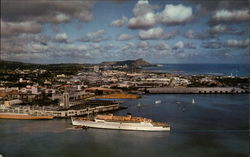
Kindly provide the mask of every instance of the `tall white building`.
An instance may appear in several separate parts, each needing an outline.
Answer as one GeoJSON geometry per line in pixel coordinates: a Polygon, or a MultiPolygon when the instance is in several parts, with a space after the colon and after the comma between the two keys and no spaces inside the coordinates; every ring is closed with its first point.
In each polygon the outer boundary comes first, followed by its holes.
{"type": "Polygon", "coordinates": [[[94,66],[94,72],[99,72],[99,66],[94,66]]]}
{"type": "Polygon", "coordinates": [[[63,106],[66,108],[70,107],[69,106],[69,93],[68,92],[64,92],[63,95],[63,106]]]}

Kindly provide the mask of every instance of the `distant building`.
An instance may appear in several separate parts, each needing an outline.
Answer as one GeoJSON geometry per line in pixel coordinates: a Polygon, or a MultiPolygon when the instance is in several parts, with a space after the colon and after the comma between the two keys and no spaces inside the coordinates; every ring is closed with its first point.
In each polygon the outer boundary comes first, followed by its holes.
{"type": "Polygon", "coordinates": [[[99,66],[94,66],[94,72],[99,72],[99,66]]]}
{"type": "Polygon", "coordinates": [[[14,100],[5,101],[4,104],[5,106],[9,106],[19,104],[23,103],[22,102],[22,101],[18,99],[14,99],[14,100]]]}
{"type": "Polygon", "coordinates": [[[62,75],[58,75],[55,77],[63,78],[67,76],[64,74],[60,74],[62,75]]]}
{"type": "Polygon", "coordinates": [[[38,92],[38,88],[34,86],[32,86],[31,89],[32,94],[41,94],[38,92]]]}
{"type": "Polygon", "coordinates": [[[120,93],[123,91],[119,89],[102,88],[100,87],[91,87],[93,88],[89,88],[85,89],[85,92],[90,93],[95,93],[97,95],[107,94],[120,93]]]}
{"type": "Polygon", "coordinates": [[[19,82],[22,83],[23,82],[23,78],[19,78],[19,82]]]}
{"type": "Polygon", "coordinates": [[[63,106],[66,108],[70,107],[69,106],[69,93],[68,92],[64,92],[63,95],[63,106]]]}
{"type": "Polygon", "coordinates": [[[77,90],[82,90],[82,85],[77,85],[77,90]]]}

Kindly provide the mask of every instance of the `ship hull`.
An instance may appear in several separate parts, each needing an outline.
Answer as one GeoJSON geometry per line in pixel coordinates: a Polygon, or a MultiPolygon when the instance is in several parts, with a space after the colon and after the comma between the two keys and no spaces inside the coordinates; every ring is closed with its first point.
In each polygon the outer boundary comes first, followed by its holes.
{"type": "Polygon", "coordinates": [[[72,125],[76,126],[80,126],[92,128],[109,129],[122,130],[126,130],[143,131],[170,131],[170,127],[154,126],[150,123],[144,122],[135,123],[123,122],[110,122],[102,120],[95,121],[81,120],[76,120],[72,119],[72,125]]]}
{"type": "Polygon", "coordinates": [[[0,115],[0,119],[15,119],[30,120],[48,120],[53,119],[53,116],[36,116],[25,114],[15,114],[1,113],[0,115]]]}

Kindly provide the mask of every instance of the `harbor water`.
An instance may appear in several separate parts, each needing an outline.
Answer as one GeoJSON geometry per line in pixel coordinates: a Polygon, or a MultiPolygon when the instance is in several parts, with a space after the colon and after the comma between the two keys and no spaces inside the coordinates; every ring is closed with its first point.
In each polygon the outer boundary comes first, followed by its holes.
{"type": "Polygon", "coordinates": [[[82,130],[73,128],[69,119],[41,120],[0,120],[0,153],[4,157],[101,157],[167,157],[237,157],[247,157],[249,153],[249,128],[248,124],[249,112],[249,96],[246,94],[234,95],[220,94],[222,95],[210,94],[203,95],[201,94],[168,94],[162,95],[158,94],[156,95],[144,95],[141,99],[129,100],[124,100],[124,106],[128,106],[128,109],[115,112],[118,115],[124,115],[130,113],[135,116],[139,116],[151,118],[157,121],[169,122],[171,126],[171,132],[154,132],[132,131],[93,129],[82,130]],[[161,103],[154,103],[156,101],[161,103]]]}

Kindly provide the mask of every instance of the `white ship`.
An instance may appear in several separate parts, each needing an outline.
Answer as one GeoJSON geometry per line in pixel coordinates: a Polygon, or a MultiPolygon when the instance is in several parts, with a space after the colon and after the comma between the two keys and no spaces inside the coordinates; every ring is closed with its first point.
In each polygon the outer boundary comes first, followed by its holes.
{"type": "Polygon", "coordinates": [[[81,127],[90,128],[112,129],[125,130],[145,131],[170,131],[170,126],[168,123],[158,122],[154,122],[153,120],[145,118],[139,117],[132,117],[131,115],[123,116],[115,116],[112,114],[108,114],[110,115],[98,115],[91,119],[89,118],[81,118],[73,117],[71,118],[72,122],[72,125],[81,127]]]}
{"type": "Polygon", "coordinates": [[[156,99],[155,104],[160,104],[161,102],[161,100],[157,100],[156,99]]]}

